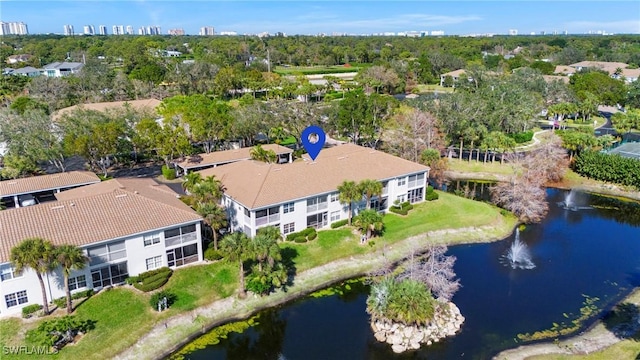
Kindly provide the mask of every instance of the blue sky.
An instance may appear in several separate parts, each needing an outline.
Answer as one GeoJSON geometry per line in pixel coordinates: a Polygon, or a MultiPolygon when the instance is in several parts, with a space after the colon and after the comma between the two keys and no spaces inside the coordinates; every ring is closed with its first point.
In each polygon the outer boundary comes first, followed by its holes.
{"type": "Polygon", "coordinates": [[[110,34],[112,25],[132,25],[136,31],[141,26],[160,25],[164,34],[171,28],[183,28],[187,34],[197,34],[200,26],[214,26],[215,31],[235,31],[239,33],[282,32],[289,34],[310,34],[339,32],[360,34],[365,33],[432,30],[444,30],[446,34],[457,35],[473,33],[507,33],[509,29],[516,29],[522,34],[559,31],[574,33],[602,30],[612,33],[640,33],[640,1],[476,1],[433,1],[426,0],[402,1],[236,1],[126,0],[122,1],[100,0],[70,1],[0,0],[0,20],[5,21],[21,21],[27,23],[30,33],[62,33],[64,24],[73,25],[76,33],[81,32],[84,25],[106,25],[110,34]]]}

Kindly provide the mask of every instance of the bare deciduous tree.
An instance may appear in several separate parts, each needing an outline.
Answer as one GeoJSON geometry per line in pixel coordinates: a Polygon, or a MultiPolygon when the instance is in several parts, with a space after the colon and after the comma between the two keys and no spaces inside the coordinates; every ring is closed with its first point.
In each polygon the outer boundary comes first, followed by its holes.
{"type": "Polygon", "coordinates": [[[450,255],[445,255],[447,251],[447,247],[443,245],[433,245],[429,247],[426,255],[416,258],[413,254],[410,258],[406,270],[398,276],[398,280],[409,279],[423,282],[431,291],[436,297],[448,300],[450,300],[460,287],[459,279],[455,279],[456,275],[453,268],[457,257],[450,255]]]}

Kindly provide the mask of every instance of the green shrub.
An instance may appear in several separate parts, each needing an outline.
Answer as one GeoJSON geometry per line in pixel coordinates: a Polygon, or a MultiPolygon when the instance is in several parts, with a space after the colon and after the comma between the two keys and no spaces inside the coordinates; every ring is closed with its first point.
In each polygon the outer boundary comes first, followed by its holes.
{"type": "Polygon", "coordinates": [[[316,229],[312,227],[309,227],[305,229],[301,231],[300,230],[300,235],[306,236],[307,237],[312,234],[315,233],[316,233],[316,229]]]}
{"type": "Polygon", "coordinates": [[[53,302],[58,308],[62,308],[66,307],[66,297],[59,297],[61,298],[54,299],[53,302]]]}
{"type": "Polygon", "coordinates": [[[222,253],[220,251],[216,250],[212,247],[205,249],[204,256],[204,258],[210,261],[214,261],[222,259],[223,257],[222,253]]]}
{"type": "Polygon", "coordinates": [[[315,239],[316,239],[317,235],[317,232],[314,232],[310,234],[307,237],[307,238],[310,242],[311,241],[315,239]]]}
{"type": "Polygon", "coordinates": [[[155,290],[167,283],[173,272],[170,268],[166,267],[161,268],[145,272],[140,274],[136,277],[132,277],[135,281],[128,280],[127,282],[132,284],[135,288],[144,292],[147,292],[155,290]]]}
{"type": "Polygon", "coordinates": [[[22,308],[22,317],[25,318],[30,318],[35,313],[43,308],[43,306],[39,304],[31,304],[33,305],[29,305],[22,308]]]}
{"type": "Polygon", "coordinates": [[[310,227],[298,232],[291,233],[286,236],[286,241],[302,242],[306,242],[308,240],[312,240],[316,238],[317,234],[317,232],[315,228],[310,227]],[[301,241],[297,238],[301,238],[305,240],[301,241]]]}
{"type": "Polygon", "coordinates": [[[425,198],[428,202],[429,201],[437,200],[439,197],[438,193],[433,190],[435,189],[431,186],[428,186],[425,198]]]}
{"type": "Polygon", "coordinates": [[[152,308],[156,310],[158,309],[158,303],[166,297],[167,299],[167,306],[170,307],[177,300],[177,296],[173,293],[166,290],[162,290],[152,295],[150,299],[149,303],[152,308]]]}
{"type": "Polygon", "coordinates": [[[294,242],[299,243],[303,243],[307,242],[307,241],[306,237],[302,236],[298,236],[293,239],[294,242]]]}
{"type": "Polygon", "coordinates": [[[400,215],[406,215],[408,214],[408,210],[401,208],[399,208],[395,206],[391,206],[389,209],[389,211],[400,215]]]}
{"type": "Polygon", "coordinates": [[[339,228],[347,224],[348,223],[348,219],[343,219],[345,220],[340,220],[335,222],[331,224],[331,228],[334,229],[339,228]]]}
{"type": "Polygon", "coordinates": [[[65,316],[63,317],[44,321],[39,324],[37,328],[27,331],[26,336],[27,341],[31,343],[50,347],[55,345],[58,350],[67,343],[57,344],[69,330],[73,336],[79,332],[85,333],[95,327],[95,321],[91,320],[80,320],[73,316],[65,316]]]}
{"type": "Polygon", "coordinates": [[[138,276],[131,276],[125,279],[126,284],[131,285],[132,285],[141,281],[138,276]]]}
{"type": "Polygon", "coordinates": [[[72,299],[76,300],[78,299],[90,297],[94,294],[94,290],[92,289],[86,289],[88,290],[81,291],[74,293],[71,295],[72,299]]]}
{"type": "Polygon", "coordinates": [[[532,140],[534,133],[531,129],[529,131],[511,134],[508,134],[508,136],[515,140],[516,143],[519,144],[528,142],[532,140]]]}
{"type": "Polygon", "coordinates": [[[635,187],[640,189],[640,160],[623,157],[619,155],[611,155],[594,151],[582,151],[576,158],[574,164],[574,170],[579,174],[592,179],[635,187]]]}
{"type": "Polygon", "coordinates": [[[175,169],[170,168],[165,165],[163,165],[162,168],[162,173],[163,177],[167,180],[174,180],[176,177],[176,173],[175,169]]]}
{"type": "Polygon", "coordinates": [[[250,291],[256,294],[263,294],[267,293],[271,290],[272,286],[272,285],[266,282],[260,280],[259,276],[254,276],[250,275],[247,281],[246,288],[250,291]]]}

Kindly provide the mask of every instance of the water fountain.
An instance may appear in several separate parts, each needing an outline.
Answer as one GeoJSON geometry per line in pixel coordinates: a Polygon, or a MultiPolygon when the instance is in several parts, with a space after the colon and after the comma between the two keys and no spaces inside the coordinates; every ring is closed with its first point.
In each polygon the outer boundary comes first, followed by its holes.
{"type": "Polygon", "coordinates": [[[564,209],[568,210],[575,211],[583,209],[591,209],[591,207],[587,206],[578,206],[575,200],[575,194],[574,190],[570,190],[565,196],[564,201],[560,202],[557,203],[559,207],[561,207],[564,209]]]}
{"type": "Polygon", "coordinates": [[[532,269],[536,267],[532,260],[530,252],[527,245],[520,240],[520,234],[519,229],[516,229],[515,239],[508,251],[504,256],[507,265],[512,267],[514,269],[532,269]]]}

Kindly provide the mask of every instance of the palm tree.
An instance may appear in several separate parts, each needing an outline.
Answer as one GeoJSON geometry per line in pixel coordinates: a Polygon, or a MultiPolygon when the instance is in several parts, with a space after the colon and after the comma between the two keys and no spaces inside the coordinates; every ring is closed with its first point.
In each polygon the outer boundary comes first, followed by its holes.
{"type": "Polygon", "coordinates": [[[239,281],[240,283],[239,298],[246,298],[244,262],[250,258],[250,238],[245,234],[241,232],[235,232],[224,237],[221,242],[221,250],[229,261],[238,261],[239,265],[239,281]]]}
{"type": "Polygon", "coordinates": [[[218,231],[228,225],[228,220],[226,211],[220,206],[215,203],[211,202],[207,202],[205,203],[198,203],[197,207],[197,211],[199,215],[203,217],[204,222],[210,226],[213,232],[213,238],[214,250],[218,251],[218,231]]]}
{"type": "Polygon", "coordinates": [[[203,181],[202,177],[200,173],[196,172],[191,172],[184,175],[183,178],[182,186],[184,190],[188,193],[192,193],[195,186],[196,186],[203,181]]]}
{"type": "Polygon", "coordinates": [[[88,259],[84,254],[83,250],[73,245],[61,245],[56,250],[56,261],[63,271],[65,292],[66,292],[67,313],[69,314],[73,311],[69,286],[69,277],[72,269],[78,270],[83,269],[88,261],[88,259]]]}
{"type": "Polygon", "coordinates": [[[364,233],[366,232],[367,239],[369,239],[374,231],[379,231],[383,229],[384,225],[382,220],[383,216],[376,211],[371,209],[361,211],[358,215],[354,220],[354,224],[364,233]]]}
{"type": "Polygon", "coordinates": [[[224,188],[220,181],[213,176],[208,176],[201,181],[195,186],[193,187],[192,191],[195,198],[198,203],[214,202],[218,203],[224,191],[224,188]]]}
{"type": "Polygon", "coordinates": [[[258,262],[258,269],[261,273],[263,270],[263,264],[266,264],[270,268],[274,266],[275,262],[282,259],[280,249],[277,243],[277,238],[271,237],[269,232],[259,232],[251,241],[251,252],[255,257],[258,262]]]}
{"type": "Polygon", "coordinates": [[[357,184],[353,181],[348,181],[344,180],[337,188],[339,192],[339,201],[344,204],[348,204],[349,208],[348,220],[348,224],[351,225],[352,213],[352,202],[358,201],[362,199],[362,193],[360,189],[357,184]]]}
{"type": "Polygon", "coordinates": [[[382,194],[383,187],[381,183],[375,180],[366,179],[361,181],[358,185],[362,194],[364,194],[366,201],[366,208],[369,209],[372,207],[370,201],[373,196],[378,196],[379,198],[382,194]]]}
{"type": "Polygon", "coordinates": [[[256,145],[251,149],[250,153],[251,159],[268,163],[273,163],[277,162],[277,154],[272,150],[266,150],[260,145],[256,145]]]}
{"type": "Polygon", "coordinates": [[[56,264],[56,254],[54,245],[50,241],[39,238],[29,238],[24,240],[15,247],[11,249],[10,261],[14,267],[16,272],[20,272],[25,268],[30,268],[35,271],[41,286],[41,290],[43,303],[43,311],[45,315],[49,315],[49,309],[45,286],[42,275],[52,270],[56,264]]]}

